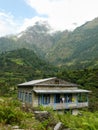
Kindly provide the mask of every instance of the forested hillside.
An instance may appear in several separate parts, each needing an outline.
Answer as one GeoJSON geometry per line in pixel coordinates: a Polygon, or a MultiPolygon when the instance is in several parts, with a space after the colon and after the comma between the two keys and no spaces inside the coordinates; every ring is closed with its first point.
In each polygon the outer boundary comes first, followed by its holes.
{"type": "Polygon", "coordinates": [[[26,49],[21,49],[19,50],[11,51],[3,53],[0,56],[0,86],[1,92],[0,91],[1,96],[4,92],[5,95],[9,89],[10,88],[14,88],[19,83],[21,83],[27,81],[32,80],[37,78],[50,77],[53,75],[56,70],[53,66],[49,65],[49,63],[47,63],[43,60],[38,57],[34,52],[26,49]]]}
{"type": "Polygon", "coordinates": [[[0,130],[98,130],[98,1],[96,0],[0,0],[0,130]]]}
{"type": "Polygon", "coordinates": [[[98,92],[97,94],[98,88],[98,81],[97,83],[98,77],[98,24],[98,18],[97,18],[92,21],[90,21],[81,26],[77,28],[72,32],[67,31],[51,33],[51,29],[49,25],[46,24],[48,23],[37,23],[32,27],[26,28],[28,29],[15,36],[4,37],[0,38],[0,78],[1,94],[6,93],[9,88],[14,88],[18,83],[22,83],[22,82],[40,78],[52,77],[56,76],[60,78],[74,82],[81,85],[81,86],[86,88],[92,90],[92,95],[91,93],[90,99],[92,102],[91,106],[94,106],[95,110],[97,108],[98,96],[97,98],[98,92]],[[50,63],[53,64],[53,65],[50,65],[50,63]],[[54,64],[55,67],[53,67],[54,64]],[[95,101],[96,103],[93,102],[95,101]]]}
{"type": "Polygon", "coordinates": [[[37,55],[42,58],[57,66],[65,66],[70,69],[84,69],[89,67],[90,68],[97,68],[98,64],[98,57],[97,59],[98,51],[98,18],[97,18],[92,21],[90,21],[79,27],[74,30],[75,31],[70,32],[65,30],[66,31],[60,32],[61,31],[55,32],[53,34],[51,27],[46,23],[42,23],[38,22],[32,27],[27,28],[26,30],[20,33],[15,36],[4,37],[0,38],[0,53],[3,52],[18,49],[22,48],[26,48],[30,50],[33,50],[36,54],[37,55]]]}
{"type": "Polygon", "coordinates": [[[84,69],[89,67],[92,68],[97,68],[98,64],[98,18],[97,18],[92,21],[88,22],[85,24],[77,28],[72,32],[69,33],[61,38],[51,50],[49,54],[48,52],[47,58],[48,57],[50,61],[54,62],[54,64],[58,64],[60,66],[64,65],[70,69],[84,69]]]}
{"type": "Polygon", "coordinates": [[[81,85],[80,88],[85,89],[87,89],[91,91],[91,93],[89,95],[89,104],[90,102],[89,107],[89,109],[93,111],[96,110],[98,110],[98,69],[90,69],[74,70],[69,70],[65,68],[62,68],[62,70],[61,68],[57,74],[58,77],[68,81],[73,82],[77,84],[81,85]]]}
{"type": "Polygon", "coordinates": [[[68,81],[81,85],[81,88],[88,89],[92,91],[92,93],[90,93],[90,107],[91,111],[92,109],[94,110],[98,109],[98,79],[98,69],[93,69],[75,70],[69,70],[63,67],[61,69],[60,67],[58,68],[53,66],[41,59],[31,50],[32,51],[22,48],[24,49],[20,49],[3,53],[0,56],[0,95],[9,95],[11,91],[14,92],[13,89],[15,89],[17,85],[18,84],[27,81],[31,81],[29,80],[44,78],[49,77],[53,77],[55,76],[65,80],[68,81]]]}

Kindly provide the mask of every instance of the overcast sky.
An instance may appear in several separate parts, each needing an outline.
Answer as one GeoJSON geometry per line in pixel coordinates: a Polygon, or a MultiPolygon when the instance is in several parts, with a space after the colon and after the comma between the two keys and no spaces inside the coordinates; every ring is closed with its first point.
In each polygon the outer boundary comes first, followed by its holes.
{"type": "Polygon", "coordinates": [[[98,0],[0,0],[0,36],[2,36],[10,34],[14,34],[26,29],[28,26],[32,26],[37,21],[48,21],[48,22],[54,30],[63,30],[67,29],[72,30],[88,21],[92,20],[97,17],[98,17],[98,0]]]}

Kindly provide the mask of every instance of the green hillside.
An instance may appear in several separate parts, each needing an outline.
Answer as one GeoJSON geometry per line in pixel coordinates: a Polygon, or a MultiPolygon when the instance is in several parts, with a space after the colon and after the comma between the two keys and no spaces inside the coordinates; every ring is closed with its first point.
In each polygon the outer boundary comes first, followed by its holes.
{"type": "Polygon", "coordinates": [[[13,89],[16,89],[17,84],[27,81],[34,80],[32,79],[37,79],[49,77],[53,77],[55,76],[65,80],[68,81],[82,85],[81,86],[81,88],[88,89],[92,91],[92,92],[90,95],[90,108],[91,110],[95,110],[98,109],[98,87],[98,83],[97,79],[98,75],[98,69],[90,69],[78,70],[74,70],[74,71],[66,69],[66,67],[58,68],[56,68],[51,65],[38,57],[32,50],[28,50],[23,48],[24,49],[20,49],[3,53],[0,56],[0,95],[9,95],[12,91],[12,93],[16,91],[13,91],[13,89]]]}
{"type": "Polygon", "coordinates": [[[92,92],[90,93],[89,94],[89,101],[90,105],[89,103],[89,108],[91,111],[98,110],[98,69],[89,69],[75,70],[71,70],[64,68],[62,68],[62,70],[61,68],[57,74],[58,77],[70,82],[71,82],[81,85],[80,88],[89,90],[92,92]]]}
{"type": "Polygon", "coordinates": [[[75,30],[74,31],[69,33],[61,38],[51,50],[47,57],[51,62],[54,62],[54,64],[58,64],[60,66],[64,65],[65,66],[72,69],[79,69],[83,68],[92,67],[96,68],[98,65],[98,32],[98,18],[97,18],[92,21],[88,22],[80,27],[79,27],[75,30]]]}
{"type": "MultiPolygon", "coordinates": [[[[19,50],[11,51],[4,53],[3,52],[0,56],[0,88],[5,91],[7,88],[8,90],[10,86],[12,89],[13,85],[14,87],[18,84],[26,81],[32,80],[38,78],[49,77],[53,75],[53,71],[57,71],[56,70],[53,66],[49,65],[49,63],[47,63],[43,60],[39,58],[38,57],[34,52],[26,49],[21,49],[19,50]]],[[[2,94],[2,91],[1,92],[2,94]]]]}
{"type": "Polygon", "coordinates": [[[92,20],[77,28],[73,31],[71,32],[66,30],[62,32],[58,31],[53,33],[51,33],[51,27],[46,23],[42,23],[38,22],[32,27],[27,28],[26,30],[15,36],[12,36],[0,38],[0,53],[17,49],[25,48],[31,50],[33,50],[36,54],[37,56],[42,58],[57,66],[65,66],[70,69],[78,69],[93,68],[97,68],[98,64],[98,57],[97,59],[98,53],[98,18],[97,18],[93,20],[92,20]]]}
{"type": "Polygon", "coordinates": [[[15,40],[11,39],[13,38],[1,37],[0,40],[0,53],[13,50],[14,49],[18,48],[18,46],[14,43],[16,43],[15,40]]]}
{"type": "MultiPolygon", "coordinates": [[[[94,91],[96,97],[97,94],[96,91],[98,72],[98,22],[98,18],[97,18],[92,21],[90,21],[81,26],[77,28],[72,32],[67,31],[59,32],[61,31],[50,34],[50,27],[43,24],[37,23],[34,27],[30,27],[26,30],[15,36],[4,37],[0,38],[0,84],[2,92],[11,87],[11,88],[16,86],[19,82],[20,83],[34,79],[50,77],[55,75],[65,79],[67,80],[71,80],[71,82],[75,82],[82,85],[83,87],[84,85],[86,89],[89,89],[89,85],[91,90],[95,90],[94,91]],[[55,72],[58,70],[53,67],[49,63],[56,65],[54,66],[59,66],[58,71],[60,71],[60,74],[55,72]],[[69,71],[66,71],[62,72],[62,68],[69,71]],[[74,70],[78,72],[76,72],[72,71],[74,70]],[[87,70],[89,71],[85,71],[85,69],[87,70]]],[[[95,96],[95,101],[97,99],[95,96]]]]}

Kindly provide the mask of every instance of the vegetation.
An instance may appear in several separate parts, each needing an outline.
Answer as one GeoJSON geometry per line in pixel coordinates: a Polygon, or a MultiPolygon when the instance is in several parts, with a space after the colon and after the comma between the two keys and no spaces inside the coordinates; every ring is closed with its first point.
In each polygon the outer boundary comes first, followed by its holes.
{"type": "Polygon", "coordinates": [[[21,49],[19,50],[12,51],[10,52],[2,53],[0,56],[0,95],[9,94],[7,93],[11,94],[12,91],[16,89],[16,85],[23,82],[32,80],[37,78],[50,77],[52,76],[57,69],[38,57],[34,52],[26,49],[21,49]]]}
{"type": "Polygon", "coordinates": [[[92,69],[76,70],[67,70],[63,68],[61,68],[63,69],[59,71],[57,75],[58,77],[68,81],[71,82],[81,85],[80,88],[90,90],[91,92],[89,95],[90,104],[89,105],[89,109],[92,111],[98,110],[98,83],[97,79],[98,75],[98,69],[92,69]]]}
{"type": "MultiPolygon", "coordinates": [[[[64,127],[70,128],[72,130],[98,130],[98,43],[98,17],[92,21],[86,23],[72,32],[65,31],[63,32],[57,32],[51,35],[48,33],[50,29],[45,27],[45,25],[41,25],[38,23],[33,27],[28,28],[25,32],[22,33],[17,36],[5,37],[0,38],[0,96],[4,96],[2,100],[0,97],[0,130],[4,125],[10,130],[8,127],[8,124],[13,125],[18,125],[22,128],[26,129],[27,128],[33,130],[49,130],[53,129],[54,124],[60,121],[63,123],[64,127]],[[23,111],[21,107],[21,103],[10,97],[16,97],[17,89],[16,85],[23,82],[41,78],[53,77],[56,76],[62,79],[75,83],[80,84],[80,88],[88,89],[92,91],[89,96],[90,103],[88,111],[83,111],[79,116],[74,116],[69,113],[61,115],[54,113],[51,109],[47,109],[51,114],[53,118],[49,118],[41,122],[41,121],[36,120],[34,114],[29,112],[23,111]],[[54,64],[55,66],[48,64],[50,63],[54,64]],[[53,125],[53,121],[55,122],[53,125]]],[[[43,108],[40,109],[43,110],[43,108]]]]}
{"type": "Polygon", "coordinates": [[[57,68],[53,66],[41,59],[32,51],[25,49],[21,49],[19,50],[12,51],[10,52],[2,53],[0,56],[0,95],[3,96],[11,96],[12,94],[17,92],[17,87],[16,85],[23,82],[28,81],[35,79],[41,78],[52,77],[56,76],[62,79],[75,83],[80,84],[82,89],[83,88],[88,89],[92,91],[89,98],[90,100],[90,110],[95,111],[93,110],[98,110],[98,83],[97,79],[98,75],[98,69],[90,69],[90,68],[82,70],[67,70],[64,66],[59,68],[57,68]]]}
{"type": "Polygon", "coordinates": [[[0,130],[6,130],[3,128],[9,129],[7,130],[12,130],[12,126],[15,126],[16,125],[20,127],[21,128],[27,129],[28,127],[28,129],[33,127],[34,124],[36,126],[38,122],[39,121],[36,121],[33,113],[24,111],[23,112],[21,103],[14,98],[15,99],[11,98],[0,98],[0,130]]]}
{"type": "Polygon", "coordinates": [[[46,59],[53,64],[57,66],[63,66],[63,65],[70,69],[78,69],[93,68],[97,68],[98,64],[98,59],[97,57],[98,53],[97,49],[98,51],[98,18],[92,20],[77,28],[72,32],[66,31],[66,30],[62,32],[49,33],[50,30],[51,32],[51,29],[48,24],[41,23],[37,23],[32,27],[27,28],[24,32],[22,32],[16,36],[13,36],[0,38],[0,53],[17,49],[25,48],[31,50],[33,50],[38,56],[39,57],[43,57],[41,58],[46,59]]]}
{"type": "Polygon", "coordinates": [[[72,115],[69,113],[68,113],[65,115],[58,115],[59,119],[63,124],[66,128],[70,128],[72,130],[97,130],[98,128],[98,112],[93,113],[89,112],[81,112],[81,114],[77,116],[72,115]]]}
{"type": "Polygon", "coordinates": [[[62,37],[60,37],[56,43],[50,50],[50,52],[48,52],[48,55],[46,55],[49,61],[55,64],[60,66],[64,65],[65,66],[69,69],[84,69],[89,67],[90,68],[96,68],[98,65],[98,59],[97,57],[98,53],[97,49],[98,50],[98,18],[97,18],[92,21],[88,22],[85,24],[77,28],[72,32],[63,32],[62,37]]]}
{"type": "Polygon", "coordinates": [[[98,128],[98,111],[92,113],[92,112],[85,111],[81,111],[81,113],[79,115],[75,116],[70,114],[70,112],[69,112],[65,114],[59,114],[58,112],[54,112],[51,108],[38,108],[41,110],[47,110],[49,114],[49,116],[45,119],[41,117],[41,120],[37,118],[38,119],[36,119],[34,114],[32,110],[32,112],[24,111],[20,102],[15,99],[11,98],[0,98],[0,129],[3,130],[4,130],[4,128],[11,130],[12,128],[12,126],[18,125],[19,127],[20,128],[34,130],[53,130],[54,127],[59,121],[62,122],[64,128],[70,128],[70,130],[97,130],[98,128]]]}

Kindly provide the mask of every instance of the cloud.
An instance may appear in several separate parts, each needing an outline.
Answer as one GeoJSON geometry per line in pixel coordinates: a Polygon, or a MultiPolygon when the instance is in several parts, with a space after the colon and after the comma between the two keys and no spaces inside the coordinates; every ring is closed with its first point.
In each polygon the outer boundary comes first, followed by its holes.
{"type": "Polygon", "coordinates": [[[18,32],[19,24],[17,24],[17,23],[14,19],[13,15],[10,14],[12,13],[7,13],[3,11],[1,11],[0,14],[0,36],[2,36],[15,33],[18,32]]]}
{"type": "Polygon", "coordinates": [[[39,21],[46,21],[47,19],[40,17],[36,16],[30,19],[31,18],[25,18],[23,23],[19,30],[18,31],[20,32],[26,29],[27,27],[35,25],[36,22],[39,21]]]}
{"type": "MultiPolygon", "coordinates": [[[[2,36],[10,34],[14,34],[24,30],[29,26],[33,26],[35,22],[40,21],[48,21],[48,22],[53,29],[54,27],[54,30],[63,30],[67,29],[71,30],[83,24],[88,21],[93,19],[96,17],[98,17],[98,9],[97,4],[98,6],[98,0],[24,0],[25,2],[37,12],[35,17],[27,18],[27,17],[21,20],[21,21],[13,16],[11,13],[3,11],[0,10],[0,36],[2,36]]],[[[26,12],[25,9],[24,12],[26,12]]]]}
{"type": "Polygon", "coordinates": [[[98,6],[98,1],[96,0],[26,0],[27,4],[36,10],[40,15],[43,14],[47,15],[48,16],[47,19],[51,26],[58,30],[61,29],[59,30],[70,29],[74,29],[76,26],[72,23],[77,23],[77,25],[78,27],[79,26],[87,21],[91,20],[96,17],[98,16],[98,9],[97,4],[98,6]]]}

